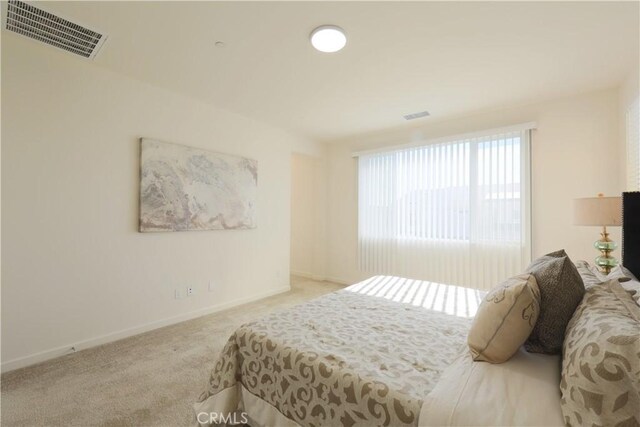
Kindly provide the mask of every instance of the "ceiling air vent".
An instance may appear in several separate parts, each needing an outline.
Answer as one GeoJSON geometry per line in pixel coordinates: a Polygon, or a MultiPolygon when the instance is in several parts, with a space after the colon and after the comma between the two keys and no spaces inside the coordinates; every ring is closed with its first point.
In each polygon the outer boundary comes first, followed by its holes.
{"type": "Polygon", "coordinates": [[[421,111],[423,112],[419,112],[406,115],[403,116],[405,120],[413,120],[415,119],[429,116],[431,114],[427,111],[421,111]]]}
{"type": "Polygon", "coordinates": [[[4,25],[5,29],[42,42],[92,60],[96,55],[106,39],[106,35],[99,33],[38,8],[19,0],[9,0],[6,4],[6,9],[4,25]]]}

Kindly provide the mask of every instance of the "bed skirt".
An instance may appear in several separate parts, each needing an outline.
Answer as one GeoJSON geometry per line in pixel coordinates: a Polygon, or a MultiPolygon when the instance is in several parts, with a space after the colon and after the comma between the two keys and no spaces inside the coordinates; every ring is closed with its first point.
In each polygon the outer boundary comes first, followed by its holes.
{"type": "Polygon", "coordinates": [[[280,426],[285,427],[298,427],[299,425],[282,414],[273,406],[251,393],[240,382],[235,385],[226,389],[202,402],[194,404],[197,422],[199,426],[208,426],[217,424],[230,425],[236,425],[247,424],[253,427],[280,426]]]}

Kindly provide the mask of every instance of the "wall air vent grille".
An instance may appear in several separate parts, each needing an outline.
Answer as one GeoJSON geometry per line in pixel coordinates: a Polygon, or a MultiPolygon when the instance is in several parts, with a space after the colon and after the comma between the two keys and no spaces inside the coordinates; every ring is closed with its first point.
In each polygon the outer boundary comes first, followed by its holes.
{"type": "Polygon", "coordinates": [[[19,0],[9,0],[6,5],[6,15],[4,28],[8,30],[81,56],[85,58],[93,59],[106,39],[105,35],[69,21],[19,0]]]}
{"type": "Polygon", "coordinates": [[[413,114],[404,115],[405,120],[413,120],[415,119],[429,116],[431,114],[427,111],[421,111],[423,112],[411,113],[413,114]]]}

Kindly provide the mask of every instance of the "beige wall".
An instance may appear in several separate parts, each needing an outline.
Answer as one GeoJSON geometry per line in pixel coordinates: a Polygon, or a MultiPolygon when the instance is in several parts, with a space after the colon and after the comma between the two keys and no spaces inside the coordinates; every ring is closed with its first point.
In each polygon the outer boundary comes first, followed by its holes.
{"type": "MultiPolygon", "coordinates": [[[[627,97],[613,89],[545,103],[493,111],[449,121],[428,120],[429,126],[381,133],[342,141],[326,148],[274,128],[107,71],[35,43],[5,33],[2,42],[2,262],[2,369],[13,368],[66,353],[72,345],[78,349],[203,314],[212,310],[288,289],[288,271],[349,282],[364,278],[357,268],[357,167],[352,151],[533,121],[539,124],[533,136],[533,234],[534,256],[562,247],[574,258],[592,259],[596,255],[591,245],[599,230],[572,226],[572,199],[602,192],[613,195],[624,187],[624,157],[620,113],[627,97]],[[254,158],[259,161],[259,214],[257,230],[138,234],[138,138],[144,136],[254,158]],[[175,301],[175,288],[195,287],[196,296],[175,301]],[[209,280],[214,282],[215,292],[207,292],[209,280]]],[[[612,236],[619,241],[619,229],[612,236]]],[[[632,89],[637,93],[637,78],[632,89]]]]}
{"type": "Polygon", "coordinates": [[[78,349],[206,313],[212,310],[289,289],[290,177],[292,151],[321,154],[323,148],[274,128],[101,69],[90,63],[6,33],[2,38],[2,366],[6,370],[67,353],[72,345],[78,349]],[[252,230],[138,234],[139,140],[142,136],[253,158],[259,161],[258,229],[252,230]],[[194,286],[196,296],[175,300],[174,289],[194,286]],[[215,292],[208,292],[208,281],[214,282],[215,292]]]}
{"type": "Polygon", "coordinates": [[[640,79],[638,67],[630,73],[621,86],[619,92],[619,122],[621,149],[620,148],[622,166],[620,169],[620,175],[625,185],[626,190],[636,191],[640,190],[637,186],[630,182],[627,177],[627,170],[628,166],[627,162],[626,125],[626,113],[634,101],[639,98],[640,86],[639,81],[640,79]]]}
{"type": "Polygon", "coordinates": [[[326,271],[326,253],[327,189],[326,158],[295,153],[292,157],[291,228],[291,272],[297,275],[323,281],[326,271]]]}
{"type": "MultiPolygon", "coordinates": [[[[618,104],[618,90],[606,90],[549,102],[493,111],[449,121],[433,121],[425,127],[376,134],[337,142],[330,146],[328,158],[329,196],[327,276],[336,280],[350,283],[363,278],[357,267],[357,160],[350,156],[353,151],[404,143],[534,121],[538,125],[532,136],[532,223],[533,255],[537,256],[564,247],[572,258],[592,260],[596,255],[591,243],[598,238],[598,228],[572,226],[572,202],[573,198],[593,196],[600,192],[610,195],[617,194],[624,189],[622,176],[619,172],[623,155],[620,142],[618,104]]],[[[614,229],[611,238],[620,242],[620,229],[614,229]]]]}

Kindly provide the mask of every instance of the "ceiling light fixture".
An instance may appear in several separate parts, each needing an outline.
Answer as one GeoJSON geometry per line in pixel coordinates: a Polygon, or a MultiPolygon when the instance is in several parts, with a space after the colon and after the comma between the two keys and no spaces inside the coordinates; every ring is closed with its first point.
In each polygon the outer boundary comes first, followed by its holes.
{"type": "Polygon", "coordinates": [[[346,36],[343,30],[339,27],[331,25],[323,25],[313,30],[310,36],[311,43],[315,49],[322,52],[331,53],[341,50],[346,44],[346,36]]]}

